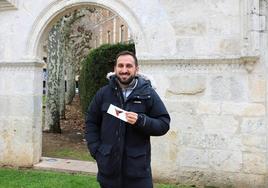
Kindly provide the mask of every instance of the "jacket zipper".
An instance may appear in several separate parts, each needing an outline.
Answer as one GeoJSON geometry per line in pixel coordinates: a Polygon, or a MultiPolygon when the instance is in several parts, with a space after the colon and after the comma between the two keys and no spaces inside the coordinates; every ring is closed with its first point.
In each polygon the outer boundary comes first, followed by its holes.
{"type": "Polygon", "coordinates": [[[118,99],[119,97],[120,104],[120,108],[124,109],[124,103],[122,99],[122,95],[120,91],[119,91],[117,87],[115,87],[116,92],[118,99]]]}

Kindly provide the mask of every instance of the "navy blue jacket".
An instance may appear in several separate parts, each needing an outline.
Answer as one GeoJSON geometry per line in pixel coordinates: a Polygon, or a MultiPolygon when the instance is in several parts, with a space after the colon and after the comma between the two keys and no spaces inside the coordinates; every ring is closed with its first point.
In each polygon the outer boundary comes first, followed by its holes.
{"type": "MultiPolygon", "coordinates": [[[[151,153],[150,136],[160,136],[165,134],[169,129],[170,117],[163,103],[158,95],[151,86],[150,82],[138,76],[138,84],[129,96],[126,101],[124,101],[121,90],[116,81],[115,76],[112,76],[110,80],[109,84],[103,87],[97,92],[90,105],[87,112],[85,137],[87,141],[88,148],[92,156],[96,159],[98,167],[98,176],[97,178],[100,184],[110,187],[127,187],[128,182],[123,182],[130,178],[147,178],[152,179],[151,172],[151,153]],[[138,116],[138,119],[135,125],[131,125],[107,113],[108,108],[110,104],[117,106],[127,111],[137,112],[138,116]]],[[[148,185],[138,185],[138,187],[146,188],[148,185]]]]}

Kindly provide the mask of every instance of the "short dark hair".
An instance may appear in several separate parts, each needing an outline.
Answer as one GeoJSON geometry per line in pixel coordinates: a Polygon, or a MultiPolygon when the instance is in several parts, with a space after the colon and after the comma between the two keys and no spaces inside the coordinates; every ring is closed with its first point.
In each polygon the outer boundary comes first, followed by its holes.
{"type": "Polygon", "coordinates": [[[136,56],[133,52],[127,51],[122,51],[118,53],[115,60],[115,64],[114,65],[116,66],[118,58],[121,56],[128,55],[132,56],[134,59],[135,65],[138,66],[138,61],[136,56]]]}

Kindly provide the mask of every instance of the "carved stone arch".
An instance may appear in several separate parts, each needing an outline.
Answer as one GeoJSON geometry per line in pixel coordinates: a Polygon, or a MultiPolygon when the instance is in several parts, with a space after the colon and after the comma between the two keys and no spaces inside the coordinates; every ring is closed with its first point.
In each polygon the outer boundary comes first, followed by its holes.
{"type": "Polygon", "coordinates": [[[126,6],[123,2],[119,2],[115,0],[101,0],[103,1],[97,0],[64,0],[62,1],[55,1],[51,3],[46,7],[43,10],[39,15],[35,21],[28,36],[27,40],[26,55],[25,59],[40,59],[41,49],[41,45],[48,35],[49,30],[56,21],[65,14],[74,10],[75,9],[84,7],[89,5],[93,5],[108,9],[113,12],[119,16],[127,23],[135,44],[137,54],[148,51],[148,46],[146,40],[145,35],[142,29],[141,25],[130,8],[126,6]]]}

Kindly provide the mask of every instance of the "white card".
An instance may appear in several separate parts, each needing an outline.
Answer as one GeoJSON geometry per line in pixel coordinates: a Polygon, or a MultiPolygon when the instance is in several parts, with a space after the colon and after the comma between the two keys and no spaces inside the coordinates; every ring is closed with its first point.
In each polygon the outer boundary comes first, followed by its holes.
{"type": "Polygon", "coordinates": [[[112,104],[111,103],[107,111],[107,113],[108,113],[116,117],[117,118],[118,118],[126,122],[127,122],[126,117],[126,111],[112,104]]]}

